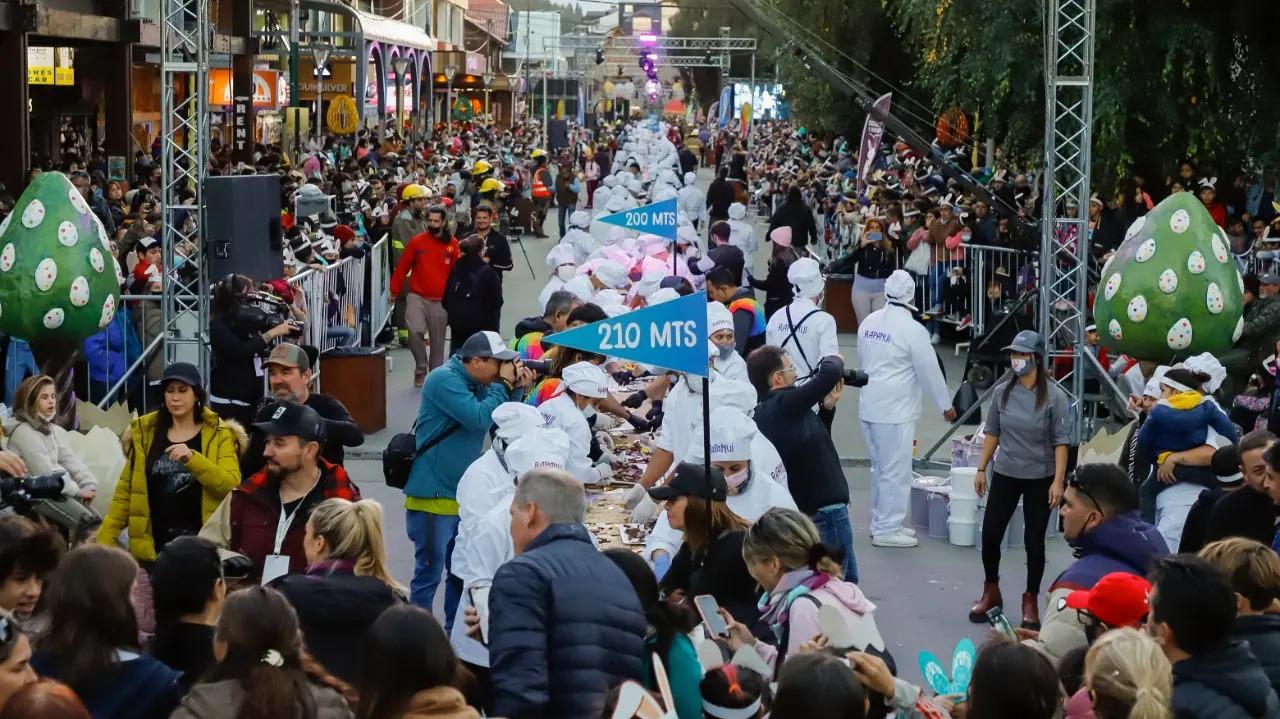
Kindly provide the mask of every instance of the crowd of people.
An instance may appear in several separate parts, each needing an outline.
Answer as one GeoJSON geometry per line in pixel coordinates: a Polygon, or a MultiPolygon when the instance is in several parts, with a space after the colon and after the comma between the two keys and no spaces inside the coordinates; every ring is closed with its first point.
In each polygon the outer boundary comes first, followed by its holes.
{"type": "MultiPolygon", "coordinates": [[[[56,381],[38,374],[14,383],[0,470],[15,477],[63,473],[52,496],[26,499],[0,526],[0,719],[230,718],[707,717],[1280,717],[1279,447],[1263,406],[1267,378],[1238,374],[1235,355],[1193,357],[1173,367],[1116,359],[1139,417],[1120,464],[1074,464],[1068,401],[1052,380],[1044,336],[1024,330],[1006,346],[1010,369],[988,403],[975,489],[988,500],[982,534],[983,591],[967,618],[981,624],[1006,607],[1000,589],[1001,539],[1021,503],[1029,564],[1018,627],[982,643],[963,694],[924,690],[898,676],[908,662],[862,587],[880,580],[859,572],[848,485],[831,431],[841,394],[852,387],[871,459],[871,544],[899,550],[919,544],[906,519],[913,443],[925,396],[946,421],[958,416],[934,351],[954,254],[970,244],[1033,251],[1022,220],[1040,214],[1030,178],[993,172],[981,193],[947,184],[932,160],[898,148],[876,160],[869,193],[857,190],[855,155],[841,137],[829,144],[787,123],[760,124],[749,142],[729,132],[634,121],[610,126],[549,156],[536,128],[461,127],[429,143],[315,137],[296,166],[265,145],[249,167],[214,148],[214,172],[282,171],[287,274],[390,242],[397,339],[408,347],[422,399],[403,454],[383,456],[387,483],[401,490],[415,570],[406,587],[389,570],[382,506],[362,496],[343,463],[365,437],[340,400],[313,389],[318,349],[291,341],[317,311],[287,296],[287,278],[226,277],[213,291],[211,376],[186,363],[149,363],[151,402],[121,437],[127,463],[114,484],[93,476],[55,420],[56,381]],[[707,292],[707,378],[555,345],[552,334],[700,292],[707,292]],[[632,523],[650,526],[641,548],[600,550],[586,514],[592,497],[626,465],[616,446],[617,429],[653,434],[652,453],[621,499],[632,523]],[[553,214],[559,227],[536,312],[503,338],[503,274],[514,270],[513,244],[540,235],[553,214]],[[823,294],[840,261],[852,268],[860,369],[846,366],[823,294]],[[602,217],[671,198],[679,208],[675,242],[603,223],[602,217]],[[1055,506],[1076,557],[1043,594],[1046,530],[1055,506]],[[753,210],[768,216],[766,277],[755,278],[753,210]],[[282,323],[249,323],[245,306],[279,300],[289,308],[282,323]],[[705,192],[697,185],[697,149],[717,175],[705,192]],[[99,484],[112,487],[104,513],[93,509],[99,484]]],[[[104,184],[101,168],[69,159],[76,184],[115,239],[122,284],[134,295],[154,292],[160,275],[155,208],[158,178],[143,154],[130,200],[104,184]]],[[[90,345],[88,381],[111,387],[133,360],[111,348],[146,345],[158,330],[147,303],[138,301],[90,345]]],[[[1246,278],[1247,374],[1280,331],[1279,276],[1246,278]]],[[[1140,184],[1116,203],[1099,199],[1090,241],[1101,259],[1119,243],[1127,215],[1152,205],[1140,184]]],[[[1225,227],[1246,214],[1269,237],[1263,197],[1237,181],[1241,199],[1219,204],[1201,182],[1201,198],[1225,227]]],[[[1267,245],[1251,243],[1237,253],[1250,270],[1267,245]]]]}

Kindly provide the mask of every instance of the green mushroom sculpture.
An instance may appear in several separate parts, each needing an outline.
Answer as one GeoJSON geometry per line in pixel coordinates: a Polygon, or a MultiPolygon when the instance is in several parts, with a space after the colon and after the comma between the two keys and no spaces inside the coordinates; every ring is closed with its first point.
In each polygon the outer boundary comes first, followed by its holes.
{"type": "Polygon", "coordinates": [[[1169,364],[1203,352],[1220,353],[1230,348],[1243,331],[1243,282],[1229,248],[1229,239],[1194,195],[1184,191],[1168,197],[1129,227],[1122,244],[1103,268],[1094,307],[1095,320],[1105,346],[1135,358],[1169,364]]]}
{"type": "Polygon", "coordinates": [[[48,172],[40,174],[23,192],[12,213],[0,224],[0,330],[33,343],[48,340],[81,341],[109,325],[119,305],[118,266],[113,256],[105,229],[82,195],[62,173],[48,172]]]}

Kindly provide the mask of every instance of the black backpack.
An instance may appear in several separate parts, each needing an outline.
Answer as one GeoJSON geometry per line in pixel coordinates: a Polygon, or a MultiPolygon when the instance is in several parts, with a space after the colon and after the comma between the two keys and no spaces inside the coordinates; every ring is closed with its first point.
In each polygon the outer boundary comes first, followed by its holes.
{"type": "Polygon", "coordinates": [[[445,439],[461,426],[452,422],[443,432],[424,443],[420,448],[416,446],[416,432],[395,434],[382,453],[382,469],[386,486],[402,490],[406,487],[414,462],[424,453],[445,439]]]}

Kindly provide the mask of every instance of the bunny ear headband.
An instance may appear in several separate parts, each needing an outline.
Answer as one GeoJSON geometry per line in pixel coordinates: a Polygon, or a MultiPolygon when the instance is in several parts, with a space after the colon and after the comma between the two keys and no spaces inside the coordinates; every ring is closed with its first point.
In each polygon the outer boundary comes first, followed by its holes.
{"type": "MultiPolygon", "coordinates": [[[[720,646],[712,640],[708,639],[698,644],[697,655],[706,675],[718,671],[722,672],[729,684],[730,695],[741,691],[739,684],[739,669],[749,669],[767,678],[772,673],[768,666],[753,648],[746,646],[740,647],[726,665],[720,646]]],[[[749,719],[758,715],[762,700],[758,697],[746,707],[737,708],[720,706],[703,699],[702,708],[707,715],[716,719],[749,719]]]]}

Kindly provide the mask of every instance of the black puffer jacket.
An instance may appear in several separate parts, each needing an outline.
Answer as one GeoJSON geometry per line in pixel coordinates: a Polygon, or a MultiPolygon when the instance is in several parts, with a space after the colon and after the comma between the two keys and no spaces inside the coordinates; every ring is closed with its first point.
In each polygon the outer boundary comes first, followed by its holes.
{"type": "Polygon", "coordinates": [[[593,546],[585,527],[579,524],[553,524],[542,532],[521,554],[501,566],[494,577],[489,602],[492,715],[514,719],[600,716],[608,691],[627,679],[641,680],[644,675],[646,621],[637,596],[622,571],[593,546]]]}
{"type": "Polygon", "coordinates": [[[319,562],[311,566],[306,575],[288,575],[274,583],[273,587],[283,593],[296,610],[307,649],[330,673],[353,685],[359,678],[361,669],[358,648],[373,622],[383,611],[400,601],[387,584],[374,577],[354,575],[351,562],[319,562]]]}
{"type": "Polygon", "coordinates": [[[1219,650],[1203,654],[1173,664],[1173,688],[1172,709],[1176,719],[1280,719],[1280,702],[1267,677],[1257,660],[1243,641],[1232,641],[1219,650]]]}
{"type": "Polygon", "coordinates": [[[1233,624],[1230,635],[1232,639],[1244,641],[1256,659],[1259,667],[1265,672],[1273,689],[1280,695],[1280,616],[1265,614],[1250,616],[1239,616],[1233,624]]]}

